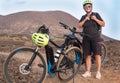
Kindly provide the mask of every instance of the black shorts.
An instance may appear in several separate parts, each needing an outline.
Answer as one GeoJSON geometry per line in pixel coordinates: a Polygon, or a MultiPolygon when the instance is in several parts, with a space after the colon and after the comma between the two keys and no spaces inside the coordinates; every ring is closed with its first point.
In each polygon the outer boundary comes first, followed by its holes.
{"type": "Polygon", "coordinates": [[[91,38],[87,37],[83,37],[83,47],[82,45],[83,49],[83,52],[85,56],[87,55],[91,55],[92,52],[94,55],[101,55],[101,38],[99,37],[91,38]]]}

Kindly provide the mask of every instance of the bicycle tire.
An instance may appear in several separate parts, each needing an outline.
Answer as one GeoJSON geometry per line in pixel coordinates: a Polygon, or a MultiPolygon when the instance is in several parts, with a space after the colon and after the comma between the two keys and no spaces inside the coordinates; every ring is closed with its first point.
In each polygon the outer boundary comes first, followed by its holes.
{"type": "Polygon", "coordinates": [[[107,49],[105,44],[103,43],[101,43],[102,52],[101,53],[101,64],[105,64],[104,63],[107,57],[107,49]]]}
{"type": "MultiPolygon", "coordinates": [[[[103,66],[103,64],[104,64],[107,57],[107,49],[104,43],[101,43],[101,66],[103,66]]],[[[95,56],[94,59],[92,56],[92,60],[90,61],[92,61],[92,65],[91,70],[93,70],[93,72],[96,68],[95,56]]]]}
{"type": "Polygon", "coordinates": [[[25,68],[24,70],[25,66],[30,59],[28,59],[32,57],[29,55],[32,55],[34,51],[35,50],[31,48],[27,48],[23,47],[21,48],[19,48],[10,53],[4,64],[4,74],[6,78],[9,83],[42,83],[46,75],[46,63],[42,55],[38,52],[37,51],[37,55],[32,64],[30,68],[30,70],[26,71],[25,72],[25,68]],[[43,65],[40,67],[37,65],[39,64],[43,65]]]}
{"type": "Polygon", "coordinates": [[[70,61],[70,60],[63,55],[60,56],[58,62],[57,66],[57,70],[59,70],[58,74],[58,78],[62,81],[66,82],[72,79],[77,73],[78,72],[82,62],[83,57],[81,49],[80,49],[77,47],[72,47],[68,48],[65,52],[65,56],[66,54],[67,56],[68,57],[74,61],[73,63],[71,62],[70,61]],[[80,57],[79,58],[79,60],[77,63],[76,60],[77,62],[76,56],[80,57]],[[74,74],[72,69],[72,68],[74,68],[74,74]],[[70,55],[69,54],[69,53],[73,55],[72,56],[70,55]],[[68,67],[71,66],[71,68],[68,67]],[[76,54],[77,52],[77,56],[76,54]]]}

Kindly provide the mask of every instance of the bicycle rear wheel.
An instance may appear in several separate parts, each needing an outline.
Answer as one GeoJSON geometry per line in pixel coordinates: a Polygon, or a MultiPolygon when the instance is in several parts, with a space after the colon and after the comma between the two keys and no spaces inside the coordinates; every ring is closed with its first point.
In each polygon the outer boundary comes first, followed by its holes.
{"type": "Polygon", "coordinates": [[[107,57],[107,49],[104,43],[102,43],[101,46],[101,64],[105,64],[104,63],[107,57]]]}
{"type": "Polygon", "coordinates": [[[58,78],[62,81],[66,81],[64,82],[71,80],[77,73],[82,62],[83,54],[82,56],[82,51],[77,47],[72,47],[70,48],[65,51],[65,55],[61,55],[59,58],[58,62],[57,69],[59,71],[58,74],[58,78]]]}
{"type": "Polygon", "coordinates": [[[27,71],[26,69],[25,71],[25,66],[27,66],[29,61],[32,56],[34,52],[34,50],[30,48],[20,48],[10,53],[10,54],[6,60],[4,64],[4,72],[5,76],[9,83],[40,83],[44,80],[46,73],[46,64],[44,59],[41,54],[37,52],[36,55],[37,53],[37,55],[32,64],[27,71]]]}
{"type": "MultiPolygon", "coordinates": [[[[102,67],[106,59],[107,55],[107,49],[104,43],[101,43],[101,65],[102,67]]],[[[92,63],[92,67],[91,70],[95,70],[96,68],[96,64],[95,57],[92,56],[92,61],[91,59],[92,63]]]]}

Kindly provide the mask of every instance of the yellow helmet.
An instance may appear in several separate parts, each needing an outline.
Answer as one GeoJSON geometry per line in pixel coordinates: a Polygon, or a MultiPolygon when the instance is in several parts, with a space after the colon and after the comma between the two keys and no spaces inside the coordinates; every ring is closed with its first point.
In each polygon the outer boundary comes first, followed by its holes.
{"type": "Polygon", "coordinates": [[[83,5],[84,7],[87,3],[88,4],[94,5],[93,4],[91,0],[84,0],[83,5]]]}
{"type": "Polygon", "coordinates": [[[49,36],[47,34],[39,33],[33,33],[32,35],[32,39],[34,43],[38,46],[46,46],[48,44],[49,40],[49,36]]]}

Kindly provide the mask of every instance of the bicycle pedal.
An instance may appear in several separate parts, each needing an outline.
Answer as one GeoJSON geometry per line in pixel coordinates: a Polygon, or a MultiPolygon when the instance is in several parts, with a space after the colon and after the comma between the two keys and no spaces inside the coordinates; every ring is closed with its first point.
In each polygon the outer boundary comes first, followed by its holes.
{"type": "Polygon", "coordinates": [[[65,70],[61,69],[56,70],[54,71],[57,72],[65,73],[66,70],[64,69],[65,70]]]}
{"type": "Polygon", "coordinates": [[[40,64],[37,65],[40,67],[44,67],[44,65],[40,64]]]}
{"type": "Polygon", "coordinates": [[[54,71],[56,72],[62,72],[62,70],[61,69],[57,69],[57,70],[54,71]]]}

